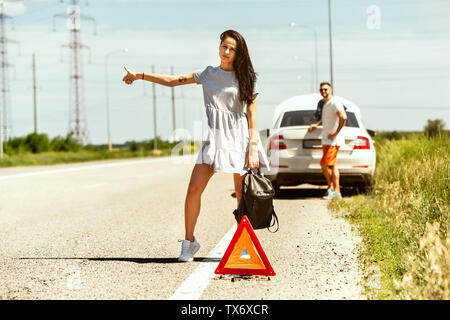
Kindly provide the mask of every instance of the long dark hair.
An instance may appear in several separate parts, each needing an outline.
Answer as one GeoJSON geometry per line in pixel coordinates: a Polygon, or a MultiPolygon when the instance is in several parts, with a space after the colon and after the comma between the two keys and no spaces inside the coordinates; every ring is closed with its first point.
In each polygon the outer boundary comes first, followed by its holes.
{"type": "Polygon", "coordinates": [[[233,62],[233,66],[235,73],[237,79],[239,83],[239,97],[241,101],[248,104],[252,103],[253,90],[255,85],[257,75],[254,71],[248,51],[248,49],[245,40],[241,34],[236,31],[232,30],[228,30],[223,32],[220,36],[221,43],[228,37],[235,39],[237,43],[236,53],[235,58],[233,62]]]}

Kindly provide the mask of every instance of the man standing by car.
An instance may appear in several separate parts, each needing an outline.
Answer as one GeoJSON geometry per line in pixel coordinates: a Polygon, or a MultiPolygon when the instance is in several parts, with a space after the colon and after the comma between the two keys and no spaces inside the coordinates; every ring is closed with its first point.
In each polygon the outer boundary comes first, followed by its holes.
{"type": "Polygon", "coordinates": [[[323,155],[320,163],[324,175],[328,184],[328,189],[323,199],[341,199],[342,197],[340,192],[339,179],[339,172],[336,165],[337,154],[339,147],[345,143],[343,136],[338,134],[344,125],[347,117],[344,107],[341,101],[333,97],[331,84],[327,82],[322,82],[320,85],[320,92],[323,98],[323,106],[321,120],[315,124],[311,124],[308,130],[311,131],[315,129],[322,124],[323,128],[322,135],[322,145],[323,155]]]}

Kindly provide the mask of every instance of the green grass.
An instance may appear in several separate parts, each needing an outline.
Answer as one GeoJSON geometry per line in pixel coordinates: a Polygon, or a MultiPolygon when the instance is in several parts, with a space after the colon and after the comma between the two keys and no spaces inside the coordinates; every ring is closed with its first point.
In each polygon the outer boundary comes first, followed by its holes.
{"type": "Polygon", "coordinates": [[[334,201],[330,207],[352,213],[346,216],[351,223],[357,226],[363,241],[359,249],[360,253],[360,263],[363,270],[365,270],[365,287],[366,293],[369,297],[381,299],[390,299],[394,298],[398,295],[398,291],[393,280],[400,280],[404,270],[401,259],[401,251],[407,247],[405,238],[392,223],[389,219],[378,214],[376,207],[377,206],[373,198],[361,195],[353,197],[350,202],[346,199],[338,203],[334,201]],[[380,271],[381,288],[376,291],[370,279],[373,279],[373,266],[377,266],[380,271]]]}
{"type": "Polygon", "coordinates": [[[377,138],[377,167],[374,188],[367,194],[350,197],[330,204],[330,208],[343,213],[346,218],[357,227],[363,239],[360,251],[360,263],[366,274],[365,283],[366,292],[369,298],[384,299],[432,299],[450,297],[450,262],[447,257],[450,246],[449,232],[450,228],[450,194],[449,190],[450,180],[450,139],[447,131],[440,136],[428,139],[417,133],[400,137],[399,140],[389,140],[382,136],[377,138]],[[380,271],[381,287],[375,289],[369,279],[374,266],[380,271]]]}
{"type": "MultiPolygon", "coordinates": [[[[24,152],[12,155],[5,154],[3,159],[0,160],[0,167],[26,166],[39,165],[48,165],[66,163],[82,162],[87,161],[114,159],[120,159],[146,157],[171,156],[172,146],[156,150],[156,151],[134,146],[133,148],[124,147],[126,148],[114,149],[111,153],[105,148],[87,148],[76,151],[57,152],[53,151],[36,153],[24,152]]],[[[194,145],[191,145],[190,150],[194,149],[194,145]]],[[[180,151],[180,155],[184,154],[180,151]]]]}
{"type": "Polygon", "coordinates": [[[64,137],[59,135],[50,139],[46,133],[34,133],[34,132],[21,137],[11,137],[6,141],[3,142],[3,150],[4,156],[0,161],[0,167],[39,165],[46,165],[98,160],[161,156],[180,155],[187,153],[191,154],[199,147],[197,143],[193,142],[187,143],[182,141],[170,142],[162,139],[158,136],[154,139],[140,142],[134,141],[128,141],[121,145],[115,145],[111,152],[108,151],[107,146],[96,146],[92,145],[82,146],[77,139],[73,137],[74,132],[70,132],[64,137]],[[154,150],[155,142],[158,149],[154,150]]]}

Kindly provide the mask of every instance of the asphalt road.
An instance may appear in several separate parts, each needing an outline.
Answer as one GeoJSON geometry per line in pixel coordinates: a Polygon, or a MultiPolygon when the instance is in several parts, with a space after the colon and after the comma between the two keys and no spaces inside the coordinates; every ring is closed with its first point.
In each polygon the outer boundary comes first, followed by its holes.
{"type": "Polygon", "coordinates": [[[101,161],[77,164],[0,169],[0,299],[259,299],[364,299],[359,283],[361,275],[358,269],[356,249],[359,239],[352,232],[347,222],[326,210],[327,201],[320,199],[323,192],[316,187],[299,187],[283,189],[280,197],[273,202],[280,221],[280,229],[275,235],[265,230],[257,230],[256,234],[277,276],[265,277],[238,278],[214,276],[213,272],[227,246],[236,226],[232,212],[237,204],[233,195],[233,174],[215,173],[202,196],[202,207],[195,234],[202,247],[193,263],[178,263],[177,259],[184,234],[184,200],[195,157],[183,157],[185,163],[177,163],[171,158],[101,161]]]}

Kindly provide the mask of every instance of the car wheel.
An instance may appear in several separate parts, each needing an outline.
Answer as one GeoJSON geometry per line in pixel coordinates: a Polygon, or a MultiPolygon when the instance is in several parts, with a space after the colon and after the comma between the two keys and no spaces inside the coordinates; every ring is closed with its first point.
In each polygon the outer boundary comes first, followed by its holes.
{"type": "Polygon", "coordinates": [[[356,189],[357,193],[362,194],[364,194],[368,192],[371,186],[370,184],[362,183],[357,185],[356,184],[356,189]]]}

